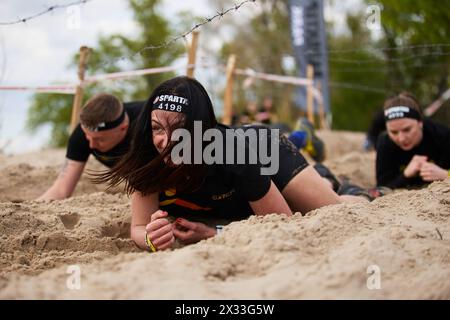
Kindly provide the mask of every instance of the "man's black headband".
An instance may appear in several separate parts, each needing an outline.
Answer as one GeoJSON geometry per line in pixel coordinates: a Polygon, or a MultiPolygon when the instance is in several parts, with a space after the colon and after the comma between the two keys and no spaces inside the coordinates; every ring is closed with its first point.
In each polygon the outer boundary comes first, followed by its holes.
{"type": "Polygon", "coordinates": [[[389,108],[384,111],[384,117],[386,122],[392,120],[405,118],[409,118],[414,119],[420,121],[422,120],[422,117],[420,113],[416,110],[412,108],[404,106],[396,106],[389,108]]]}
{"type": "Polygon", "coordinates": [[[108,122],[103,122],[99,123],[96,127],[89,127],[84,125],[88,130],[97,132],[99,131],[103,131],[115,128],[121,124],[125,118],[125,110],[124,108],[120,116],[115,120],[108,122]]]}
{"type": "Polygon", "coordinates": [[[155,99],[152,106],[152,110],[160,110],[181,113],[187,113],[187,110],[189,106],[189,102],[186,98],[174,95],[160,95],[155,98],[155,99]]]}

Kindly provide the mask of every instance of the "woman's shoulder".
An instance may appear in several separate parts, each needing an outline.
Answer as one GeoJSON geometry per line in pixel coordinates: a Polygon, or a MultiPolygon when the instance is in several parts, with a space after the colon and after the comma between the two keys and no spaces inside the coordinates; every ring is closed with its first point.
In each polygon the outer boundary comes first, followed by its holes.
{"type": "Polygon", "coordinates": [[[429,119],[425,119],[423,122],[424,130],[425,134],[431,135],[433,138],[440,139],[449,139],[450,137],[450,128],[447,126],[429,119]]]}
{"type": "Polygon", "coordinates": [[[377,152],[380,151],[387,150],[392,151],[396,149],[396,145],[390,138],[387,132],[382,132],[384,133],[381,133],[377,141],[377,152]]]}

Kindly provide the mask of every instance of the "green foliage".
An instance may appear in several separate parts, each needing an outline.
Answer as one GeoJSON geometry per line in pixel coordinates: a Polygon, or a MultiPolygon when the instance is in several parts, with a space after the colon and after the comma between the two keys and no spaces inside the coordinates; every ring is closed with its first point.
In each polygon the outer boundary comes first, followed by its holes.
{"type": "Polygon", "coordinates": [[[29,129],[34,130],[44,124],[48,123],[52,125],[52,145],[58,146],[65,145],[67,138],[67,125],[70,121],[71,109],[73,98],[71,95],[50,94],[35,94],[32,99],[32,104],[29,110],[28,117],[28,124],[29,129]]]}
{"type": "MultiPolygon", "coordinates": [[[[442,1],[409,1],[381,0],[377,2],[382,5],[381,18],[383,32],[380,39],[374,39],[367,28],[365,13],[348,14],[346,22],[350,33],[342,35],[333,34],[333,25],[327,25],[328,35],[331,104],[334,129],[363,131],[367,129],[374,113],[380,108],[387,97],[405,90],[413,92],[425,107],[448,88],[448,79],[450,60],[449,47],[435,48],[431,47],[411,48],[409,46],[437,43],[447,43],[450,38],[450,12],[442,1]],[[392,49],[384,50],[387,46],[392,49]],[[356,49],[353,53],[348,50],[356,49]]],[[[233,39],[223,46],[221,55],[225,58],[232,53],[238,54],[238,67],[243,68],[251,67],[256,70],[281,74],[287,73],[280,65],[284,54],[292,55],[287,0],[260,0],[261,10],[248,22],[237,25],[233,39]]],[[[244,88],[240,79],[237,83],[239,109],[242,110],[249,97],[256,96],[259,101],[267,94],[274,96],[278,102],[285,100],[292,105],[294,90],[288,86],[258,81],[253,87],[244,88]]],[[[435,115],[443,122],[450,123],[445,112],[441,111],[435,115]]],[[[291,107],[287,118],[295,118],[295,112],[291,107]]],[[[286,108],[278,108],[281,113],[285,113],[286,108]]],[[[339,3],[334,1],[333,5],[337,8],[339,3]]],[[[367,5],[374,2],[366,0],[367,5]]],[[[218,0],[222,5],[224,0],[218,0]]]]}
{"type": "Polygon", "coordinates": [[[368,128],[374,114],[383,104],[385,97],[385,90],[386,74],[379,71],[384,68],[384,63],[379,56],[363,49],[372,45],[370,35],[367,29],[363,27],[364,16],[360,13],[347,16],[347,26],[350,31],[350,35],[346,36],[328,36],[329,54],[330,88],[331,102],[331,109],[333,117],[333,128],[341,130],[364,131],[368,128]],[[354,65],[354,61],[370,61],[370,64],[354,65]],[[349,48],[360,50],[349,52],[349,48]]]}
{"type": "MultiPolygon", "coordinates": [[[[243,69],[250,68],[256,71],[284,75],[288,75],[289,70],[284,70],[282,65],[283,57],[292,55],[291,39],[289,33],[288,4],[287,0],[280,1],[262,0],[259,3],[260,12],[253,17],[247,22],[236,22],[233,39],[224,44],[221,51],[222,60],[226,60],[230,54],[237,54],[237,66],[243,69]]],[[[236,112],[242,112],[248,102],[255,101],[262,103],[263,98],[267,96],[272,97],[279,118],[293,125],[296,119],[290,115],[298,110],[290,107],[290,102],[293,90],[293,86],[257,80],[250,87],[244,86],[245,78],[240,77],[236,79],[235,92],[236,112]]],[[[227,2],[224,8],[231,3],[227,2]]]]}
{"type": "MultiPolygon", "coordinates": [[[[115,72],[123,70],[158,67],[171,64],[184,50],[182,44],[176,43],[163,49],[145,50],[138,54],[134,54],[141,49],[149,46],[162,44],[170,40],[174,33],[168,22],[157,10],[162,0],[129,0],[130,6],[140,30],[135,38],[129,38],[119,34],[99,37],[97,45],[93,49],[89,59],[87,75],[115,72]],[[130,58],[124,59],[118,59],[125,56],[130,58]]],[[[69,126],[73,101],[73,96],[53,94],[37,94],[33,96],[31,106],[28,113],[28,128],[33,131],[43,125],[48,124],[52,125],[52,135],[50,145],[55,146],[62,146],[67,143],[69,126]]],[[[84,99],[83,103],[94,94],[100,92],[108,92],[116,95],[125,101],[131,100],[146,99],[154,87],[174,74],[169,73],[146,76],[111,82],[103,82],[90,85],[85,89],[84,99]]],[[[75,72],[79,59],[79,53],[74,55],[70,68],[75,72]]]]}
{"type": "MultiPolygon", "coordinates": [[[[403,90],[407,90],[415,94],[423,106],[427,106],[441,95],[449,86],[450,50],[449,45],[437,47],[429,46],[424,47],[423,44],[440,44],[447,43],[450,38],[450,12],[448,8],[448,2],[436,0],[408,1],[380,0],[379,2],[383,7],[381,14],[384,38],[379,42],[383,45],[398,49],[384,51],[385,58],[390,61],[386,62],[387,71],[387,88],[389,95],[403,90]],[[398,46],[407,47],[403,49],[398,46]]],[[[450,125],[449,113],[444,110],[436,114],[441,122],[450,125]]]]}
{"type": "MultiPolygon", "coordinates": [[[[347,15],[346,20],[349,33],[336,35],[331,24],[327,26],[328,36],[331,106],[334,129],[363,131],[367,129],[374,113],[380,108],[388,96],[407,90],[415,94],[425,107],[449,87],[450,47],[409,47],[425,44],[447,43],[450,38],[450,14],[443,1],[433,0],[406,1],[388,0],[378,0],[383,7],[381,13],[382,31],[380,39],[374,39],[365,25],[365,16],[363,12],[347,15]]],[[[217,50],[208,47],[208,41],[219,34],[218,30],[226,30],[228,41],[224,43],[220,51],[220,59],[225,62],[230,54],[237,54],[239,68],[247,68],[270,73],[292,75],[297,73],[283,69],[283,58],[292,54],[288,7],[288,0],[259,0],[250,19],[242,19],[240,13],[235,14],[207,27],[202,31],[201,40],[208,55],[215,55],[217,50]]],[[[132,55],[145,46],[161,44],[171,39],[173,34],[180,34],[189,28],[192,21],[202,22],[191,15],[184,13],[177,23],[179,30],[172,30],[168,22],[157,12],[161,0],[129,0],[140,31],[136,38],[128,38],[121,35],[100,36],[96,47],[90,58],[88,75],[130,69],[154,67],[171,64],[183,50],[181,43],[174,44],[163,49],[147,50],[138,55],[132,55]],[[133,56],[125,61],[114,61],[121,56],[133,56]],[[104,64],[106,60],[114,63],[104,64]]],[[[242,112],[249,100],[261,101],[266,96],[272,96],[280,119],[293,124],[300,111],[293,106],[294,86],[256,80],[251,86],[244,86],[245,78],[237,77],[235,83],[235,109],[242,112]]],[[[71,97],[60,95],[35,95],[29,113],[29,127],[33,129],[49,122],[53,128],[52,145],[63,145],[67,138],[67,130],[72,102],[71,97]]],[[[134,99],[145,99],[155,86],[172,75],[162,74],[109,83],[99,83],[87,88],[85,98],[99,91],[111,92],[125,100],[134,99]]],[[[450,124],[450,112],[446,104],[436,115],[441,122],[450,124]]],[[[230,7],[236,2],[232,0],[215,0],[218,10],[230,7]]],[[[75,55],[71,66],[76,67],[79,55],[75,55]]],[[[338,9],[339,1],[331,4],[338,9]]],[[[374,1],[365,0],[368,5],[374,1]]]]}
{"type": "MultiPolygon", "coordinates": [[[[282,66],[283,57],[292,54],[288,6],[288,1],[284,0],[279,1],[261,0],[262,11],[253,18],[244,26],[237,26],[238,31],[232,40],[224,45],[221,52],[223,59],[232,53],[238,53],[238,67],[243,68],[252,68],[256,70],[270,73],[290,75],[288,70],[284,70],[282,66]]],[[[377,71],[381,62],[379,57],[362,51],[347,55],[337,54],[330,55],[329,67],[330,71],[330,83],[337,85],[330,88],[331,100],[331,107],[333,115],[333,125],[334,129],[359,130],[366,130],[376,109],[381,105],[384,98],[383,93],[362,91],[353,88],[341,87],[341,83],[353,85],[384,89],[385,75],[367,72],[348,73],[349,65],[338,61],[342,59],[348,59],[352,61],[362,59],[374,59],[378,66],[371,65],[377,71]]],[[[243,79],[238,79],[236,87],[238,110],[243,110],[247,100],[252,99],[262,100],[266,94],[274,97],[279,118],[292,125],[297,117],[301,112],[293,106],[295,88],[289,85],[276,84],[262,81],[257,81],[253,87],[247,88],[243,86],[243,79]]],[[[364,48],[371,41],[369,32],[363,28],[363,15],[347,16],[347,24],[351,32],[345,36],[328,35],[328,47],[330,51],[354,48],[364,48]]],[[[332,30],[332,26],[328,26],[328,30],[332,30]]]]}

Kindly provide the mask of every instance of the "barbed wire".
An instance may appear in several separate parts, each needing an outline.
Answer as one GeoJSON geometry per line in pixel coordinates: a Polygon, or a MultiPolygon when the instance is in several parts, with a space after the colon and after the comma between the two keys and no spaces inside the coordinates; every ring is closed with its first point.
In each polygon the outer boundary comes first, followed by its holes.
{"type": "MultiPolygon", "coordinates": [[[[406,50],[430,48],[437,49],[441,49],[446,47],[450,47],[450,43],[440,43],[436,44],[426,44],[410,45],[393,47],[377,48],[372,47],[370,48],[361,48],[341,50],[328,50],[326,51],[328,55],[336,53],[352,53],[361,52],[380,51],[399,51],[406,50]]],[[[428,56],[429,55],[447,55],[448,52],[443,52],[436,51],[431,53],[423,53],[419,55],[411,56],[404,58],[398,58],[398,61],[411,59],[428,56]]],[[[377,59],[362,59],[358,60],[352,59],[342,59],[346,62],[350,61],[354,62],[356,61],[360,61],[364,63],[375,62],[382,62],[395,60],[397,59],[382,58],[377,59]]],[[[273,62],[276,57],[274,56],[260,56],[256,59],[261,62],[268,61],[273,62]]],[[[319,54],[323,51],[319,50],[316,51],[312,50],[308,50],[303,54],[307,55],[314,54],[319,54]]],[[[345,62],[337,58],[330,58],[329,56],[328,61],[345,62]]],[[[295,56],[287,52],[286,55],[294,57],[295,56]]]]}
{"type": "Polygon", "coordinates": [[[6,22],[0,22],[0,26],[13,25],[21,23],[25,23],[28,21],[39,17],[54,11],[55,10],[60,9],[67,8],[71,6],[80,5],[93,1],[94,0],[79,0],[66,4],[62,5],[56,4],[58,5],[53,5],[47,8],[47,9],[40,12],[24,18],[18,18],[17,20],[6,22]]]}
{"type": "Polygon", "coordinates": [[[431,56],[450,56],[450,52],[429,52],[431,53],[418,54],[400,58],[389,58],[369,59],[363,59],[359,60],[351,59],[341,59],[329,58],[328,60],[332,62],[337,62],[353,64],[369,64],[373,63],[394,62],[398,62],[412,60],[419,58],[421,58],[431,56]]]}
{"type": "Polygon", "coordinates": [[[347,89],[355,90],[360,91],[376,93],[385,94],[386,90],[385,89],[370,87],[372,86],[366,86],[352,83],[338,82],[329,82],[329,86],[332,87],[347,89]]]}
{"type": "MultiPolygon", "coordinates": [[[[349,53],[377,51],[393,51],[410,50],[414,49],[435,48],[450,47],[450,43],[439,43],[435,44],[426,44],[408,45],[392,47],[384,47],[380,48],[374,47],[363,48],[351,49],[343,49],[327,50],[328,53],[349,53]]],[[[307,50],[305,54],[316,54],[321,52],[319,51],[311,51],[307,50]]]]}
{"type": "Polygon", "coordinates": [[[156,45],[149,45],[142,48],[130,55],[125,55],[106,62],[100,64],[99,67],[104,67],[118,62],[127,59],[132,59],[139,55],[143,55],[143,52],[165,48],[169,46],[182,39],[187,41],[186,37],[201,27],[214,21],[214,20],[221,19],[225,16],[232,12],[236,12],[243,6],[249,3],[256,3],[258,0],[245,0],[232,6],[227,9],[223,9],[212,16],[204,18],[202,22],[197,23],[187,31],[166,41],[156,45]]]}
{"type": "MultiPolygon", "coordinates": [[[[342,68],[331,65],[329,70],[331,71],[329,72],[350,73],[358,73],[369,72],[382,73],[389,72],[391,69],[388,67],[376,68],[378,67],[368,68],[342,68]]],[[[449,64],[443,63],[423,63],[425,64],[417,65],[412,65],[400,66],[402,70],[429,68],[439,67],[450,66],[449,64]]]]}

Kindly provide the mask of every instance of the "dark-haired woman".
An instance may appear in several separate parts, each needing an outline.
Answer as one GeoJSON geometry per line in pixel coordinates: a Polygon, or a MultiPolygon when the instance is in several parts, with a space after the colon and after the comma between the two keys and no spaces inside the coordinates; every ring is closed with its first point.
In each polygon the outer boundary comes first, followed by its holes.
{"type": "Polygon", "coordinates": [[[390,188],[413,188],[422,186],[433,181],[444,180],[449,177],[450,159],[450,129],[446,126],[435,123],[429,120],[424,120],[417,102],[413,98],[402,95],[386,100],[384,108],[384,112],[387,134],[380,136],[377,147],[376,173],[378,186],[386,186],[390,188]]]}
{"type": "Polygon", "coordinates": [[[225,219],[229,221],[245,219],[252,214],[261,215],[280,212],[290,216],[294,212],[306,212],[327,205],[340,203],[338,195],[333,192],[286,138],[279,137],[271,131],[259,131],[258,127],[246,127],[236,138],[227,136],[229,128],[217,123],[211,101],[205,89],[198,81],[185,77],[177,77],[163,83],[154,90],[142,111],[134,128],[133,139],[130,149],[117,165],[99,180],[115,185],[125,180],[127,192],[131,195],[132,222],[131,237],[139,247],[153,251],[170,248],[176,238],[183,243],[192,243],[214,236],[217,229],[203,222],[209,219],[225,219]],[[274,163],[268,163],[243,136],[242,132],[253,133],[248,130],[257,130],[258,150],[269,149],[271,153],[280,155],[274,159],[276,171],[269,173],[274,163]],[[212,132],[208,142],[224,137],[223,145],[209,154],[223,160],[212,163],[203,157],[210,146],[204,139],[199,144],[196,137],[205,136],[212,132]],[[188,133],[193,139],[173,139],[181,132],[188,133]],[[174,153],[181,145],[187,148],[174,159],[174,153]],[[245,151],[245,161],[236,161],[241,150],[245,151]],[[237,143],[229,150],[230,139],[237,143]],[[178,219],[172,222],[168,219],[169,215],[178,219]],[[257,161],[250,161],[252,156],[257,156],[257,161]]]}

